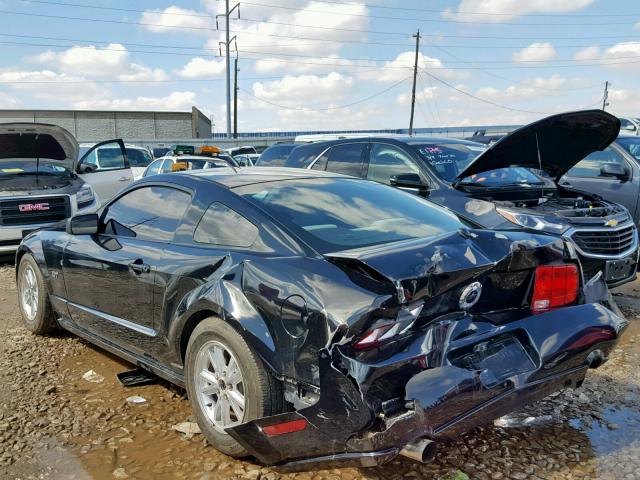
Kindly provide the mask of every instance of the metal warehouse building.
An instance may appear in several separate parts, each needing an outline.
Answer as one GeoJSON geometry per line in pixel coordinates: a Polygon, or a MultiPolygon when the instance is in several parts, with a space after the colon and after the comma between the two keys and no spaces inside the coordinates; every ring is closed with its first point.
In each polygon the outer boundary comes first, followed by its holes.
{"type": "Polygon", "coordinates": [[[144,111],[98,111],[64,110],[0,110],[0,123],[15,122],[33,122],[54,124],[59,125],[68,130],[81,142],[94,142],[116,138],[122,138],[126,141],[143,140],[151,140],[201,138],[211,138],[211,120],[195,106],[190,112],[144,111]]]}

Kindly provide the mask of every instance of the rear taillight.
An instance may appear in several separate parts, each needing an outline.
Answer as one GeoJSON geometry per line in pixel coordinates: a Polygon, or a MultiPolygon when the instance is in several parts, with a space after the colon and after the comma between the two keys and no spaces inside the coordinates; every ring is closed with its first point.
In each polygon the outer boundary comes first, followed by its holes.
{"type": "Polygon", "coordinates": [[[570,264],[565,265],[551,266],[540,266],[536,268],[535,275],[535,280],[531,305],[531,309],[533,313],[541,313],[556,308],[571,304],[576,300],[578,293],[579,280],[577,266],[570,264]]]}
{"type": "Polygon", "coordinates": [[[307,429],[307,419],[299,419],[297,420],[289,421],[281,423],[262,427],[263,433],[270,437],[293,433],[307,429]]]}

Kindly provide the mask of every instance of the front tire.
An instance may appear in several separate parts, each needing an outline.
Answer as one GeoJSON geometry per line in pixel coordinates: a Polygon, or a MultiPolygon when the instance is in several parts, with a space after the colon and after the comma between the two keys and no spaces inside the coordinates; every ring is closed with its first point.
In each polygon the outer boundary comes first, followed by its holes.
{"type": "Polygon", "coordinates": [[[227,323],[217,318],[212,317],[203,320],[194,330],[188,342],[185,365],[187,393],[199,427],[211,445],[223,453],[235,457],[247,456],[248,452],[234,439],[224,429],[255,419],[276,414],[282,411],[282,393],[280,384],[266,370],[261,360],[240,334],[227,323]]]}
{"type": "Polygon", "coordinates": [[[39,267],[33,256],[29,254],[25,254],[21,259],[18,267],[17,282],[20,309],[25,327],[33,333],[40,335],[50,333],[59,329],[46,289],[45,282],[39,267]]]}

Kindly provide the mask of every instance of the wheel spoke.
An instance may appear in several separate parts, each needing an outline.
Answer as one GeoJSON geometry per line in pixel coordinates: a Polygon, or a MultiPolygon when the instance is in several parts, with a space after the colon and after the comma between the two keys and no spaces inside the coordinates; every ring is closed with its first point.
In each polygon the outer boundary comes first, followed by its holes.
{"type": "Polygon", "coordinates": [[[244,396],[237,391],[230,391],[228,394],[229,403],[235,414],[238,421],[242,421],[244,414],[244,396]]]}
{"type": "Polygon", "coordinates": [[[213,346],[215,347],[209,349],[209,355],[212,366],[215,373],[219,375],[224,371],[226,367],[226,363],[224,357],[224,353],[222,349],[217,346],[213,346]]]}
{"type": "Polygon", "coordinates": [[[230,413],[231,409],[229,401],[225,397],[221,397],[218,402],[220,405],[222,416],[222,426],[226,427],[231,424],[231,418],[230,413]]]}
{"type": "Polygon", "coordinates": [[[231,358],[227,370],[227,374],[226,379],[228,383],[234,386],[242,381],[242,375],[235,359],[236,358],[231,358]]]}

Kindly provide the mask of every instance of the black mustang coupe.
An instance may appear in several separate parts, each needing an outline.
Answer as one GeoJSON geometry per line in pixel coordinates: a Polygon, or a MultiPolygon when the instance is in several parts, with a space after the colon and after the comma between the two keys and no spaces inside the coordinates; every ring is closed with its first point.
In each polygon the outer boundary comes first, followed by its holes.
{"type": "Polygon", "coordinates": [[[628,322],[599,303],[607,297],[602,279],[585,282],[574,247],[561,239],[521,231],[485,231],[424,199],[371,181],[298,169],[250,169],[239,171],[220,169],[152,176],[129,186],[97,214],[79,215],[53,228],[32,233],[25,238],[16,256],[20,305],[26,326],[36,334],[62,327],[178,385],[185,386],[200,427],[213,447],[232,456],[252,455],[266,465],[296,465],[333,460],[359,460],[364,467],[385,462],[399,454],[424,462],[433,458],[436,444],[563,388],[580,386],[589,367],[596,368],[606,359],[628,322]]]}

